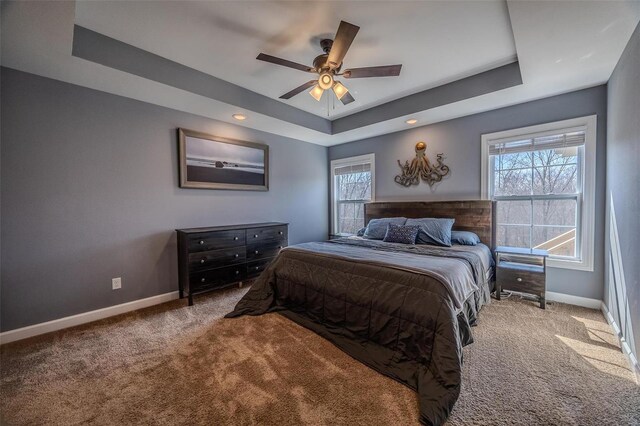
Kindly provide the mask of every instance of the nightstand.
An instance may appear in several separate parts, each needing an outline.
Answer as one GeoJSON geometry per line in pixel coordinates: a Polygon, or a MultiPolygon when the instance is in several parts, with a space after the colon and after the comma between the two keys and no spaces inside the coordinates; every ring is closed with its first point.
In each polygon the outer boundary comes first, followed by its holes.
{"type": "Polygon", "coordinates": [[[546,259],[548,256],[548,252],[544,250],[507,247],[497,247],[495,251],[496,253],[496,299],[500,301],[500,294],[502,290],[508,290],[535,295],[540,303],[540,308],[545,309],[546,275],[546,259]]]}

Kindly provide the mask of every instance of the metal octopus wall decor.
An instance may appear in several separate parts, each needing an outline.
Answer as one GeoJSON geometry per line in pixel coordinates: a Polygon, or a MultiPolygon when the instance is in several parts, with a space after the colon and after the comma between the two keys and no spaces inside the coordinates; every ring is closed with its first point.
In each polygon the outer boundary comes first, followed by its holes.
{"type": "Polygon", "coordinates": [[[437,154],[437,160],[435,164],[431,163],[425,153],[426,149],[426,143],[422,142],[418,142],[415,147],[416,157],[410,161],[406,161],[404,165],[398,159],[398,164],[402,171],[402,175],[396,175],[394,181],[399,184],[408,187],[412,185],[418,185],[421,179],[427,183],[431,187],[442,180],[450,171],[449,167],[443,164],[443,153],[437,154]]]}

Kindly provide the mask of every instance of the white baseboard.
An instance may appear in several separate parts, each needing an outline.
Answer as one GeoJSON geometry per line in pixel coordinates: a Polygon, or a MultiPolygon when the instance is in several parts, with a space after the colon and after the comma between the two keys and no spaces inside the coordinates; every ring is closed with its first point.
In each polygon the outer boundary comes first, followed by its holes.
{"type": "Polygon", "coordinates": [[[179,298],[179,292],[176,291],[129,302],[109,307],[83,313],[50,321],[0,333],[0,344],[3,344],[75,326],[136,310],[174,300],[179,298]]]}
{"type": "Polygon", "coordinates": [[[571,295],[560,293],[546,291],[546,301],[552,301],[585,307],[593,309],[600,309],[602,301],[597,299],[594,299],[571,295]]]}
{"type": "Polygon", "coordinates": [[[622,351],[626,356],[631,366],[631,368],[635,373],[636,383],[640,384],[640,366],[628,343],[624,337],[618,325],[615,321],[604,302],[601,302],[601,310],[604,316],[618,337],[621,347],[622,351]]]}

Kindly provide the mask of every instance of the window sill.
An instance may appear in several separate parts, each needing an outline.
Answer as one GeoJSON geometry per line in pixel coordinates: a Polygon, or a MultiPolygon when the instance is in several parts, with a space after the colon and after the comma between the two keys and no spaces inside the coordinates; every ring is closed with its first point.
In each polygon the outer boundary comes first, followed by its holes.
{"type": "Polygon", "coordinates": [[[592,263],[590,264],[584,260],[580,261],[574,260],[569,260],[553,259],[549,258],[547,261],[547,265],[549,268],[560,269],[578,270],[580,271],[593,272],[594,268],[592,263]]]}

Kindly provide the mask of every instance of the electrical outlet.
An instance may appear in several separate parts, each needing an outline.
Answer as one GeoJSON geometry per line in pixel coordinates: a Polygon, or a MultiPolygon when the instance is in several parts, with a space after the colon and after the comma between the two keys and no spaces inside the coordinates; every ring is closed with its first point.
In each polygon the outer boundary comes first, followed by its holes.
{"type": "Polygon", "coordinates": [[[112,279],[112,288],[113,290],[120,289],[122,285],[122,281],[121,277],[117,277],[112,279]]]}

